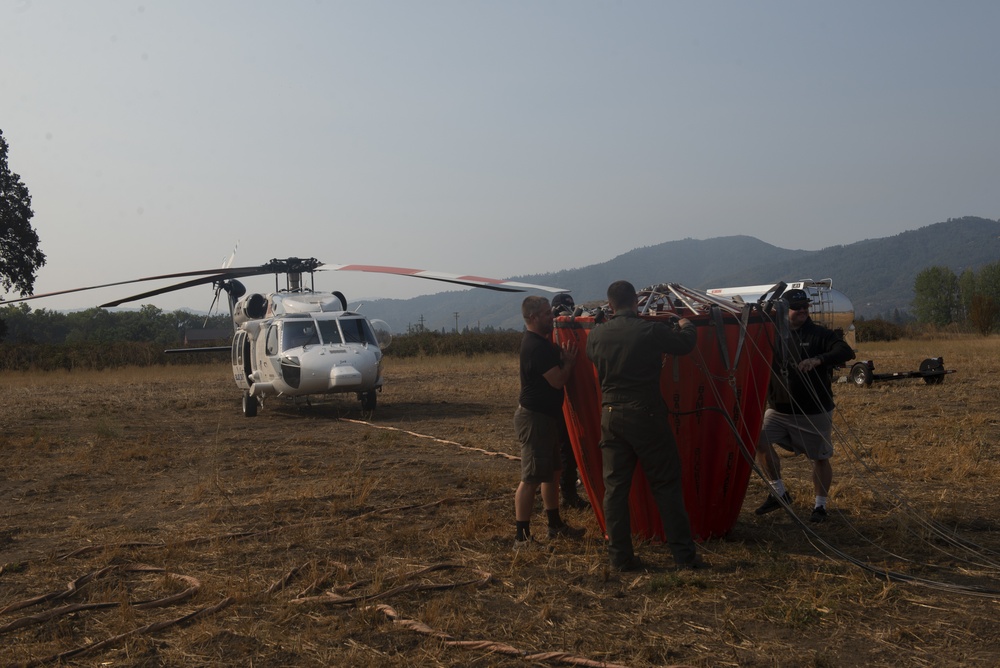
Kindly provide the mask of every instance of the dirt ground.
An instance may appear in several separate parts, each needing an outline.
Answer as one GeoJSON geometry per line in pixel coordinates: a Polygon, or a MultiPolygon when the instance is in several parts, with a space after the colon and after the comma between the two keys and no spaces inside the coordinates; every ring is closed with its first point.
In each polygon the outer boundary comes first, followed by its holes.
{"type": "MultiPolygon", "coordinates": [[[[860,352],[886,370],[916,369],[922,356],[940,355],[959,372],[934,387],[917,380],[835,388],[845,428],[838,447],[833,518],[812,533],[781,512],[759,518],[752,513],[765,494],[761,481],[751,480],[747,503],[731,536],[703,544],[709,571],[676,571],[663,545],[641,544],[636,550],[653,569],[642,573],[609,573],[598,528],[590,511],[563,511],[568,522],[588,529],[582,541],[556,540],[540,550],[513,552],[513,491],[518,479],[517,445],[510,419],[518,398],[515,358],[388,360],[388,383],[372,421],[361,415],[353,396],[307,407],[271,400],[255,419],[246,419],[225,368],[203,367],[1,376],[0,462],[0,664],[106,666],[521,666],[525,665],[642,666],[991,666],[1000,663],[1000,639],[995,622],[1000,594],[1000,513],[995,486],[1000,460],[1000,421],[996,416],[1000,343],[996,338],[875,346],[860,352]],[[889,582],[878,570],[891,569],[910,582],[889,582]]],[[[803,519],[810,499],[807,462],[789,459],[784,466],[803,519]]]]}

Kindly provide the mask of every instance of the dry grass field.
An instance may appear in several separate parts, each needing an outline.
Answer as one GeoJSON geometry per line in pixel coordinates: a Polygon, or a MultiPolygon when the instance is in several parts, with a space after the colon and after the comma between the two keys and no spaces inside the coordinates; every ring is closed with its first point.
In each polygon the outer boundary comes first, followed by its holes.
{"type": "MultiPolygon", "coordinates": [[[[745,508],[731,536],[703,544],[711,570],[678,572],[660,544],[638,545],[652,572],[623,574],[608,571],[596,522],[589,512],[565,511],[568,521],[589,529],[583,542],[554,541],[544,550],[513,553],[512,495],[518,479],[517,446],[510,419],[517,400],[516,358],[500,357],[388,360],[388,383],[373,421],[363,421],[353,396],[310,407],[271,401],[254,420],[241,416],[239,395],[222,366],[0,376],[0,664],[98,666],[869,666],[992,666],[1000,663],[997,617],[1000,594],[1000,416],[1000,338],[942,338],[861,346],[858,357],[875,360],[876,372],[915,370],[924,357],[941,356],[952,373],[938,386],[913,378],[861,388],[839,384],[834,489],[829,523],[805,528],[784,513],[755,517],[765,487],[752,478],[745,508]],[[883,568],[911,581],[888,581],[883,568]]],[[[811,499],[807,461],[786,458],[784,466],[800,518],[807,518],[811,499]]]]}

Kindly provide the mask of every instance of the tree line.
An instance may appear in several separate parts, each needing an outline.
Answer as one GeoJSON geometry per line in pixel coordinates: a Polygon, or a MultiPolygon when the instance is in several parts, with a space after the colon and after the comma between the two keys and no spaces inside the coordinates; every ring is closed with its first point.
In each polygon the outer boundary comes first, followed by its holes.
{"type": "MultiPolygon", "coordinates": [[[[191,354],[167,354],[164,348],[179,346],[177,331],[186,324],[201,326],[205,319],[183,311],[164,313],[155,307],[145,306],[137,312],[110,312],[94,309],[66,314],[41,309],[33,312],[23,305],[9,305],[0,310],[0,317],[9,319],[12,337],[0,347],[0,372],[14,371],[99,370],[132,366],[175,365],[212,363],[229,364],[230,355],[228,351],[191,354]]],[[[511,331],[448,333],[421,331],[395,337],[386,354],[391,357],[430,357],[444,355],[516,354],[520,346],[521,332],[511,331]]],[[[232,327],[228,316],[214,316],[208,324],[232,327]]],[[[229,344],[229,338],[216,343],[229,344]]]]}
{"type": "Polygon", "coordinates": [[[56,344],[134,342],[153,343],[163,346],[175,346],[181,343],[189,330],[217,329],[226,331],[224,343],[228,343],[233,327],[229,314],[218,314],[210,316],[198,315],[182,310],[166,312],[152,305],[144,305],[137,311],[111,311],[97,307],[68,313],[43,309],[33,310],[24,302],[0,307],[0,340],[12,344],[56,344]]]}
{"type": "Polygon", "coordinates": [[[959,275],[947,266],[932,266],[921,271],[915,279],[913,309],[918,323],[944,328],[954,324],[986,336],[996,330],[1000,324],[1000,261],[981,266],[978,270],[966,269],[959,275]]]}
{"type": "MultiPolygon", "coordinates": [[[[152,305],[144,305],[138,310],[112,311],[96,308],[66,313],[44,309],[32,309],[25,303],[0,305],[0,340],[8,344],[46,344],[51,345],[118,342],[151,343],[161,346],[176,346],[182,343],[187,331],[204,329],[232,331],[232,322],[228,314],[205,316],[182,310],[166,312],[152,305]]],[[[1000,261],[982,266],[978,270],[966,269],[959,275],[946,266],[931,266],[919,272],[914,283],[913,317],[917,326],[941,328],[954,327],[986,336],[1000,329],[1000,261]]],[[[415,329],[398,338],[397,355],[438,354],[444,351],[470,353],[469,344],[475,339],[471,352],[492,352],[511,347],[511,332],[463,332],[464,342],[453,342],[448,335],[415,329]]],[[[876,340],[891,334],[891,339],[906,335],[901,326],[909,322],[877,318],[873,320],[858,319],[859,340],[876,340]]]]}

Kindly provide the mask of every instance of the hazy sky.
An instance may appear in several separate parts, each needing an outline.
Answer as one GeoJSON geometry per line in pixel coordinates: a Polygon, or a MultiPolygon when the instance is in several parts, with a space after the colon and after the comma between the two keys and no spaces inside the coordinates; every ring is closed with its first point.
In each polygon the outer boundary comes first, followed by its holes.
{"type": "MultiPolygon", "coordinates": [[[[679,239],[745,234],[785,248],[812,249],[890,235],[963,215],[1000,218],[1000,2],[848,1],[436,1],[0,0],[0,127],[10,147],[9,162],[33,195],[34,224],[48,259],[36,282],[36,292],[219,266],[239,240],[236,265],[260,264],[274,257],[316,257],[325,262],[384,264],[502,277],[539,273],[601,262],[634,248],[679,239]]],[[[317,287],[343,290],[350,297],[405,297],[442,290],[442,284],[413,279],[321,274],[317,287]]],[[[31,303],[49,309],[86,307],[130,292],[115,289],[31,303]]],[[[207,308],[212,290],[201,288],[149,301],[163,308],[207,308]]]]}

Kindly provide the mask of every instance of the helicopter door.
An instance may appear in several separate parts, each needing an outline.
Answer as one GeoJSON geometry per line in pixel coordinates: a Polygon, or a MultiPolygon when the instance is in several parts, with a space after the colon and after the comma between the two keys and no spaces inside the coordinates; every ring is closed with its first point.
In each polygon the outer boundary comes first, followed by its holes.
{"type": "Polygon", "coordinates": [[[238,386],[245,389],[249,389],[250,385],[249,378],[252,372],[251,359],[251,344],[246,332],[241,330],[237,332],[233,339],[232,350],[232,357],[231,361],[233,368],[234,380],[238,386]]]}
{"type": "Polygon", "coordinates": [[[277,324],[272,324],[267,331],[265,345],[265,352],[266,356],[271,357],[277,356],[279,352],[279,330],[277,324]]]}
{"type": "Polygon", "coordinates": [[[278,357],[280,350],[279,346],[280,340],[280,330],[277,323],[272,323],[267,329],[262,340],[258,340],[258,349],[257,362],[261,379],[267,382],[274,382],[279,376],[277,372],[278,366],[278,357]]]}

